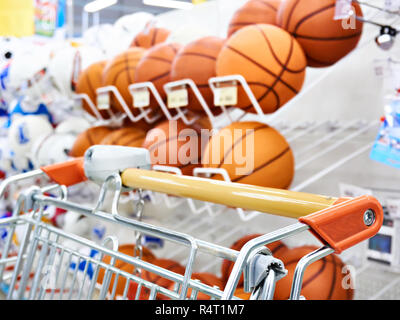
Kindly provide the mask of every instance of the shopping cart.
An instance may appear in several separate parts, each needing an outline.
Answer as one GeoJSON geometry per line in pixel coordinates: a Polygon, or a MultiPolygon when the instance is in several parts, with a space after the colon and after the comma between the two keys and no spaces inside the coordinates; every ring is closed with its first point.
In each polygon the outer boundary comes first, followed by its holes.
{"type": "Polygon", "coordinates": [[[10,185],[24,180],[44,176],[53,182],[45,186],[32,186],[20,192],[11,216],[0,220],[0,229],[4,233],[0,248],[0,277],[1,287],[8,299],[195,299],[201,294],[213,299],[237,299],[235,291],[242,273],[244,278],[244,292],[251,292],[251,299],[273,299],[276,282],[287,274],[283,262],[274,257],[265,245],[303,232],[308,230],[322,242],[322,246],[299,261],[295,270],[289,299],[300,299],[303,276],[306,269],[310,264],[333,253],[339,253],[375,235],[381,227],[383,220],[383,210],[378,201],[370,196],[355,198],[336,198],[284,190],[273,189],[196,177],[186,176],[150,170],[149,153],[144,149],[110,146],[94,146],[87,151],[84,158],[49,166],[5,180],[0,186],[0,197],[10,185]],[[195,238],[190,235],[140,221],[144,191],[166,194],[170,197],[183,197],[238,208],[299,219],[297,223],[263,235],[249,241],[238,251],[213,243],[195,238]],[[135,245],[131,255],[119,251],[118,236],[108,236],[100,243],[62,230],[46,222],[46,209],[52,206],[79,213],[84,216],[110,224],[131,233],[135,245]],[[155,265],[143,258],[143,248],[140,240],[143,235],[155,237],[182,247],[187,257],[185,271],[182,275],[155,265]],[[195,260],[200,252],[215,258],[227,259],[235,263],[225,288],[214,287],[191,278],[195,260]],[[101,187],[97,204],[93,207],[87,207],[68,199],[68,188],[88,179],[100,183],[101,187]],[[136,193],[136,219],[126,217],[119,214],[118,205],[121,194],[128,191],[136,193]],[[142,278],[144,270],[170,281],[175,285],[167,288],[142,278]],[[105,196],[112,192],[112,204],[110,212],[102,212],[105,196]],[[121,264],[130,265],[132,269],[120,268],[121,264]],[[18,242],[14,238],[18,229],[19,233],[18,242]]]}

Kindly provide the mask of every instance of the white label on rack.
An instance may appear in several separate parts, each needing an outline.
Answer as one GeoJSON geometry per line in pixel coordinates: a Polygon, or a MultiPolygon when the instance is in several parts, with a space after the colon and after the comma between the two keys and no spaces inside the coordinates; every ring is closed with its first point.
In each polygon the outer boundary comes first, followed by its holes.
{"type": "Polygon", "coordinates": [[[108,110],[110,107],[110,96],[108,92],[104,92],[106,93],[102,93],[98,94],[97,99],[97,108],[100,110],[108,110]]]}
{"type": "Polygon", "coordinates": [[[148,89],[146,88],[140,88],[142,89],[137,89],[132,91],[133,97],[133,104],[135,108],[139,108],[148,107],[150,104],[150,93],[148,89]]]}
{"type": "Polygon", "coordinates": [[[373,195],[373,194],[372,190],[344,183],[340,183],[339,186],[340,191],[340,195],[343,197],[357,197],[365,195],[373,195]]]}
{"type": "Polygon", "coordinates": [[[352,0],[336,0],[336,2],[334,20],[348,19],[353,13],[351,1],[352,3],[352,0]]]}
{"type": "Polygon", "coordinates": [[[237,86],[224,86],[226,87],[221,87],[215,88],[214,93],[214,105],[217,106],[233,106],[237,104],[237,99],[238,93],[237,86]]]}
{"type": "Polygon", "coordinates": [[[173,90],[168,93],[168,108],[174,108],[183,107],[188,105],[188,92],[186,88],[182,88],[184,89],[173,90]]]}

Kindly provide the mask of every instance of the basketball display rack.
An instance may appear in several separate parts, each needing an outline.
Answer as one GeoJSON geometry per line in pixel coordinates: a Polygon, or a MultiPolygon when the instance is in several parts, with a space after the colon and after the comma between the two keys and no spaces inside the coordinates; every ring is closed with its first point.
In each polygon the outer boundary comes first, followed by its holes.
{"type": "MultiPolygon", "coordinates": [[[[45,167],[30,173],[13,177],[3,182],[0,187],[1,195],[13,183],[36,176],[46,175],[53,183],[43,187],[32,186],[21,191],[11,216],[0,221],[0,226],[4,234],[0,259],[0,274],[1,284],[9,299],[157,299],[195,299],[200,292],[213,299],[235,299],[235,292],[240,276],[244,274],[244,290],[252,293],[252,299],[273,299],[276,281],[286,275],[284,264],[273,256],[265,245],[309,230],[324,245],[300,260],[294,274],[290,298],[299,300],[303,275],[308,265],[334,252],[339,253],[375,235],[383,222],[383,209],[375,198],[368,196],[341,199],[305,193],[256,187],[247,185],[165,173],[149,170],[149,152],[143,149],[109,146],[95,146],[86,151],[85,158],[45,167]],[[298,222],[263,235],[250,241],[239,251],[193,237],[188,233],[183,233],[122,216],[118,211],[118,203],[122,192],[136,192],[139,196],[137,202],[141,203],[144,190],[160,193],[166,193],[171,197],[181,197],[216,203],[222,205],[298,219],[298,222]],[[99,243],[65,232],[45,222],[46,210],[50,205],[112,224],[130,231],[136,246],[131,256],[118,251],[119,246],[118,237],[110,235],[99,243]],[[186,258],[185,275],[180,275],[141,259],[143,248],[138,240],[141,235],[150,235],[182,247],[186,258]],[[190,278],[200,253],[213,257],[234,261],[234,267],[225,288],[216,288],[190,278]],[[68,188],[88,179],[102,183],[98,201],[94,208],[89,208],[68,200],[68,188]],[[173,288],[165,288],[141,278],[143,269],[176,283],[173,288]],[[113,192],[112,212],[105,212],[101,210],[107,192],[113,192]],[[117,260],[135,266],[132,274],[117,267],[117,260]],[[117,283],[123,283],[123,291],[117,295],[117,283]],[[15,241],[16,230],[19,229],[19,241],[15,241]],[[100,282],[99,273],[103,275],[100,282]]],[[[139,205],[136,210],[141,211],[143,207],[139,205]]]]}

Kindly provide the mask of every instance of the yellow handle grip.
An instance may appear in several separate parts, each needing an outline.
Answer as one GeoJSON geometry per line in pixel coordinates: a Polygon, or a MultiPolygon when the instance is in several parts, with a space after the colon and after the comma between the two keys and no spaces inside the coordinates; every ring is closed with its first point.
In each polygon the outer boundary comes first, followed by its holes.
{"type": "Polygon", "coordinates": [[[139,188],[172,195],[200,200],[228,206],[263,212],[276,215],[294,218],[298,218],[321,210],[331,206],[339,199],[324,196],[298,192],[227,182],[196,177],[177,175],[148,170],[138,169],[131,168],[124,171],[121,175],[123,185],[132,188],[139,188]]]}

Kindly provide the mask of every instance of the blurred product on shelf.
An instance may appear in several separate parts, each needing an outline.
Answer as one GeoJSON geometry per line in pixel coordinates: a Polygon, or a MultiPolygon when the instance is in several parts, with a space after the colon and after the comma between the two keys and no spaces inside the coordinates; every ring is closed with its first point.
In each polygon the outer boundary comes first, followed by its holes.
{"type": "Polygon", "coordinates": [[[249,25],[256,24],[269,24],[276,25],[276,19],[278,10],[283,0],[249,0],[242,6],[237,10],[230,21],[228,28],[228,38],[237,31],[242,28],[249,25]]]}
{"type": "Polygon", "coordinates": [[[31,149],[31,155],[30,157],[35,167],[36,168],[57,163],[61,163],[70,160],[69,155],[77,136],[70,133],[58,133],[54,132],[49,134],[48,135],[35,140],[33,145],[31,149]]]}
{"type": "Polygon", "coordinates": [[[170,30],[163,28],[153,27],[150,23],[148,27],[147,27],[142,31],[137,34],[132,41],[131,46],[132,47],[140,47],[146,49],[148,49],[158,44],[165,42],[170,34],[170,30]]]}
{"type": "MultiPolygon", "coordinates": [[[[240,74],[245,78],[264,113],[273,113],[295,96],[302,88],[305,76],[306,60],[303,50],[297,41],[289,33],[284,30],[272,25],[259,24],[245,27],[241,29],[230,37],[225,44],[220,53],[217,60],[216,71],[217,76],[226,76],[236,74],[240,74]]],[[[238,101],[237,106],[247,112],[256,112],[243,89],[239,86],[238,101]]]]}
{"type": "MultiPolygon", "coordinates": [[[[97,104],[97,94],[96,90],[102,86],[102,75],[105,67],[108,61],[100,61],[90,65],[80,73],[76,86],[76,94],[86,94],[96,107],[97,104]]],[[[82,100],[82,106],[84,110],[90,114],[95,117],[96,115],[92,110],[88,103],[84,100],[82,100]]],[[[107,119],[111,116],[106,110],[98,110],[101,115],[103,119],[107,119]]]]}
{"type": "Polygon", "coordinates": [[[143,130],[133,127],[124,127],[126,128],[116,129],[104,137],[99,144],[106,145],[116,145],[134,147],[141,147],[147,134],[143,130]]]}
{"type": "Polygon", "coordinates": [[[97,127],[92,127],[88,129],[81,133],[77,136],[75,141],[70,152],[70,156],[75,157],[82,157],[86,151],[89,147],[100,143],[105,137],[113,131],[110,127],[104,126],[95,126],[97,127]]]}

